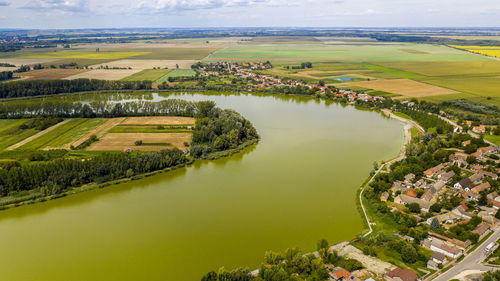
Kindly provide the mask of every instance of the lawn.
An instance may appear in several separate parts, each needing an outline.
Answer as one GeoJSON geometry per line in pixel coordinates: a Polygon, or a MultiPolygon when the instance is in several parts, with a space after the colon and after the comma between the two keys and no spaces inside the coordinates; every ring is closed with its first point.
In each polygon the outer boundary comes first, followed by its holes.
{"type": "Polygon", "coordinates": [[[54,50],[49,52],[39,52],[27,53],[16,56],[16,58],[37,59],[95,59],[97,60],[108,59],[112,60],[139,56],[148,54],[148,52],[136,51],[102,51],[98,52],[87,50],[84,51],[80,50],[68,50],[58,51],[54,50]]]}
{"type": "Polygon", "coordinates": [[[444,46],[423,44],[399,43],[401,44],[372,44],[346,45],[322,45],[314,44],[308,45],[304,44],[298,45],[236,45],[215,52],[207,57],[210,59],[273,59],[294,61],[317,60],[364,61],[370,62],[405,61],[486,61],[491,59],[486,57],[444,46]],[[412,52],[404,51],[408,49],[415,50],[412,52]]]}
{"type": "Polygon", "coordinates": [[[126,81],[144,81],[142,80],[156,81],[173,70],[167,69],[146,69],[134,74],[123,79],[121,80],[126,81]]]}
{"type": "Polygon", "coordinates": [[[159,83],[168,81],[169,76],[170,77],[190,77],[195,75],[196,73],[194,70],[190,69],[175,69],[158,79],[158,80],[155,81],[159,83]]]}
{"type": "Polygon", "coordinates": [[[493,143],[498,146],[500,146],[500,135],[484,135],[484,139],[485,139],[493,143]]]}

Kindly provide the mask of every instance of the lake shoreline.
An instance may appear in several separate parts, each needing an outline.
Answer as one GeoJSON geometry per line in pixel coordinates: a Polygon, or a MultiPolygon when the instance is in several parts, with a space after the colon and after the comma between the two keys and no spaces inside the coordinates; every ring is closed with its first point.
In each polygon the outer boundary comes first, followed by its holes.
{"type": "Polygon", "coordinates": [[[231,156],[240,152],[253,145],[257,144],[260,140],[260,138],[249,140],[241,144],[235,148],[222,151],[214,152],[200,158],[189,158],[187,162],[182,164],[151,172],[135,175],[131,177],[118,179],[100,183],[90,183],[79,187],[75,187],[59,194],[54,195],[40,196],[33,195],[30,199],[23,200],[19,199],[27,196],[20,196],[10,201],[16,200],[16,202],[0,206],[0,211],[27,205],[31,205],[36,203],[40,203],[84,192],[93,190],[99,188],[104,188],[113,185],[115,185],[141,179],[155,175],[175,170],[189,166],[200,160],[215,160],[231,156]]]}

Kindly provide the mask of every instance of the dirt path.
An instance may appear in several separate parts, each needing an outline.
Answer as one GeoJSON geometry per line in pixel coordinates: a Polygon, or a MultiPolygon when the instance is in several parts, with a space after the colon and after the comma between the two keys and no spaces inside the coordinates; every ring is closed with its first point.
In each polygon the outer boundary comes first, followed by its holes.
{"type": "Polygon", "coordinates": [[[7,148],[6,150],[13,150],[23,145],[48,133],[52,131],[58,127],[65,124],[71,120],[69,119],[67,119],[63,121],[38,133],[19,142],[7,148]]]}
{"type": "Polygon", "coordinates": [[[126,118],[114,118],[110,119],[93,130],[89,132],[82,137],[78,140],[70,144],[73,145],[71,146],[77,147],[88,139],[93,135],[96,135],[98,139],[99,138],[103,137],[110,129],[126,120],[126,118]]]}

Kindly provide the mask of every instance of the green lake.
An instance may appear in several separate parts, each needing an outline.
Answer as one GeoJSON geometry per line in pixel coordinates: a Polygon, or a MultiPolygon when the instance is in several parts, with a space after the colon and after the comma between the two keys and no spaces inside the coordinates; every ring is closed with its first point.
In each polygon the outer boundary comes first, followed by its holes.
{"type": "Polygon", "coordinates": [[[375,160],[387,160],[397,155],[403,143],[403,124],[377,113],[303,97],[235,95],[199,95],[177,94],[177,98],[193,100],[214,100],[220,108],[234,108],[254,124],[262,138],[258,144],[230,157],[214,161],[199,161],[188,167],[139,180],[82,193],[47,202],[0,211],[0,239],[2,253],[0,257],[0,280],[32,281],[39,280],[61,281],[98,280],[108,281],[147,280],[186,281],[198,280],[207,272],[224,266],[227,270],[244,265],[256,269],[267,250],[283,250],[289,247],[298,247],[305,251],[313,250],[318,239],[325,238],[330,242],[351,240],[362,231],[362,220],[356,205],[356,191],[369,174],[375,160]]]}

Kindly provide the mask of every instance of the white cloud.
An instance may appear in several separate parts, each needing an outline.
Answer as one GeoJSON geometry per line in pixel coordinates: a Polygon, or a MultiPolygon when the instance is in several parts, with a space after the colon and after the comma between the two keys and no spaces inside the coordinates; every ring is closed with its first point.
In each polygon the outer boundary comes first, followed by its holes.
{"type": "Polygon", "coordinates": [[[76,13],[86,11],[88,10],[87,5],[87,0],[31,0],[18,8],[27,9],[41,11],[59,11],[69,13],[76,13]]]}
{"type": "Polygon", "coordinates": [[[382,12],[377,10],[370,9],[366,9],[368,10],[365,10],[357,12],[352,12],[350,11],[342,13],[342,15],[349,16],[360,16],[375,15],[382,14],[382,12]]]}

